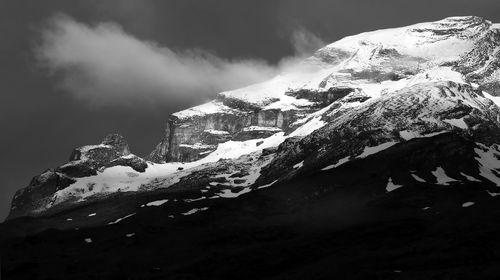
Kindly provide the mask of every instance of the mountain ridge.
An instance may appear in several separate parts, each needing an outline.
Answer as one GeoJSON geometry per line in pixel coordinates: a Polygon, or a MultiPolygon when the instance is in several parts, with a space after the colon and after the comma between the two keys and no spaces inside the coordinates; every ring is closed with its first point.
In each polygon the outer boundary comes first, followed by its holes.
{"type": "MultiPolygon", "coordinates": [[[[219,198],[238,196],[251,190],[288,178],[294,178],[306,170],[321,169],[358,157],[365,149],[380,150],[391,146],[386,143],[401,143],[416,138],[451,132],[474,137],[478,143],[495,150],[500,129],[497,93],[499,77],[495,68],[500,41],[498,25],[478,17],[452,17],[440,21],[369,32],[347,37],[324,47],[293,69],[263,83],[232,91],[220,93],[214,101],[174,113],[167,122],[164,138],[145,160],[132,154],[128,151],[107,153],[107,146],[90,146],[77,149],[81,155],[88,150],[97,152],[84,161],[72,155],[68,163],[33,180],[29,188],[20,191],[15,195],[9,219],[26,215],[38,216],[128,192],[153,191],[180,188],[199,174],[207,178],[205,183],[213,188],[212,197],[219,198]],[[242,168],[221,167],[226,173],[215,174],[208,171],[222,165],[222,161],[242,168]],[[309,162],[325,162],[323,167],[309,162]],[[334,148],[329,142],[341,141],[334,148]],[[240,172],[238,179],[229,177],[240,172]],[[346,145],[350,140],[354,145],[346,145]]],[[[495,175],[481,178],[499,185],[498,172],[493,165],[488,172],[495,175]]]]}

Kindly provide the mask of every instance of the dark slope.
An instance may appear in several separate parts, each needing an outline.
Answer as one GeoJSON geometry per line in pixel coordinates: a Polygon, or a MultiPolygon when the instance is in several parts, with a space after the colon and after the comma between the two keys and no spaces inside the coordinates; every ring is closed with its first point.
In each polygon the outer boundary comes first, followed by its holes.
{"type": "Polygon", "coordinates": [[[193,193],[161,194],[145,196],[125,196],[110,202],[89,205],[41,219],[20,218],[1,225],[2,247],[2,279],[297,279],[497,279],[500,274],[500,205],[497,197],[491,196],[496,187],[484,183],[461,180],[451,185],[439,185],[412,180],[409,171],[432,170],[441,165],[451,176],[463,172],[476,177],[477,163],[473,159],[474,143],[461,135],[445,134],[397,145],[365,159],[353,161],[330,171],[311,173],[295,180],[278,184],[232,199],[220,199],[185,202],[180,197],[197,196],[193,193]],[[167,197],[172,200],[158,207],[140,207],[144,202],[167,197]],[[388,177],[405,186],[388,193],[385,189],[388,177]],[[208,206],[208,210],[185,216],[179,213],[208,206]],[[132,213],[136,214],[114,225],[105,224],[132,213]],[[476,202],[471,207],[461,207],[464,202],[476,202]],[[92,243],[84,242],[91,237],[92,243]]]}

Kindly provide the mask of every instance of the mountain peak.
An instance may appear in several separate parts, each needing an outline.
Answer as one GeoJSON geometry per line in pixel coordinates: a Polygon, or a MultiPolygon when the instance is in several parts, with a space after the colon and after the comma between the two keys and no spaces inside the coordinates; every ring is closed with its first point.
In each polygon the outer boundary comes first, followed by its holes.
{"type": "Polygon", "coordinates": [[[130,154],[130,150],[127,142],[123,136],[119,134],[113,133],[108,135],[103,139],[104,140],[100,143],[104,145],[109,145],[114,147],[120,150],[123,155],[127,155],[130,154]]]}

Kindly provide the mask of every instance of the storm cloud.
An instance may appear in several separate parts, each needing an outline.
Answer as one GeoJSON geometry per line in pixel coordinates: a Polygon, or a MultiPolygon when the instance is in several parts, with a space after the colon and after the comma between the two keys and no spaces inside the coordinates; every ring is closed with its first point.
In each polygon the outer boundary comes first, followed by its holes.
{"type": "Polygon", "coordinates": [[[259,59],[250,59],[228,60],[202,49],[174,50],[151,41],[141,40],[126,32],[120,25],[113,23],[100,23],[93,25],[78,22],[65,15],[57,15],[50,19],[47,25],[41,31],[41,39],[36,49],[36,57],[43,67],[47,68],[58,79],[58,87],[80,99],[96,104],[147,102],[153,102],[161,98],[189,98],[209,95],[259,82],[270,78],[285,68],[289,68],[320,45],[324,43],[311,33],[300,28],[293,32],[290,38],[297,56],[283,59],[276,66],[259,59]]]}

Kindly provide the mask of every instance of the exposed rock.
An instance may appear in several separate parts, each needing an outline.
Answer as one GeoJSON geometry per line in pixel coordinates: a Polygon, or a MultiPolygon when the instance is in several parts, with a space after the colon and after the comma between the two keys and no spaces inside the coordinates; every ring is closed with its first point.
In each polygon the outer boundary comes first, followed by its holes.
{"type": "Polygon", "coordinates": [[[333,87],[325,91],[315,91],[311,90],[303,89],[296,91],[290,91],[284,94],[298,98],[303,98],[311,101],[317,104],[318,107],[324,107],[337,100],[344,97],[350,93],[355,91],[357,89],[346,87],[333,87]]]}
{"type": "MultiPolygon", "coordinates": [[[[129,147],[123,136],[116,134],[108,134],[99,145],[89,145],[80,147],[73,150],[70,156],[70,162],[57,168],[56,171],[65,174],[70,177],[84,177],[96,175],[98,170],[103,167],[106,167],[115,160],[125,156],[130,155],[129,147]]],[[[121,162],[125,163],[130,161],[122,159],[121,162]]],[[[144,168],[139,167],[139,171],[144,168]]],[[[121,164],[113,164],[117,166],[121,164]]]]}
{"type": "Polygon", "coordinates": [[[28,186],[16,192],[13,199],[10,213],[8,218],[10,219],[24,215],[34,208],[42,207],[43,208],[50,204],[52,196],[54,193],[65,188],[76,181],[75,180],[67,176],[52,169],[49,169],[41,174],[33,178],[28,186]]]}
{"type": "Polygon", "coordinates": [[[282,131],[280,128],[274,127],[262,127],[250,126],[252,127],[247,127],[245,128],[241,131],[235,134],[233,138],[236,141],[244,141],[252,139],[263,139],[282,131]]]}
{"type": "Polygon", "coordinates": [[[108,134],[101,143],[101,144],[105,145],[109,145],[113,147],[119,151],[122,155],[126,155],[130,154],[130,150],[128,144],[123,136],[122,136],[118,134],[108,134]]]}
{"type": "Polygon", "coordinates": [[[213,151],[218,147],[214,145],[207,145],[199,143],[196,143],[192,145],[184,144],[182,144],[177,147],[175,156],[176,161],[185,162],[189,162],[197,160],[203,157],[207,154],[213,151]]]}
{"type": "Polygon", "coordinates": [[[147,162],[143,159],[134,155],[127,155],[129,156],[124,156],[116,159],[112,161],[105,165],[105,168],[107,168],[115,166],[128,166],[134,169],[135,171],[140,172],[145,172],[146,168],[148,167],[147,162]]]}
{"type": "Polygon", "coordinates": [[[241,171],[236,173],[235,173],[229,176],[231,178],[239,178],[244,177],[249,175],[250,174],[246,171],[241,171]]]}
{"type": "Polygon", "coordinates": [[[236,184],[241,184],[246,182],[246,180],[244,179],[237,179],[233,180],[233,183],[236,184]]]}
{"type": "Polygon", "coordinates": [[[330,49],[326,52],[325,49],[321,49],[317,51],[316,51],[313,57],[325,63],[335,65],[343,61],[348,58],[352,55],[351,53],[341,49],[330,49]]]}
{"type": "Polygon", "coordinates": [[[270,154],[276,153],[278,151],[278,147],[269,147],[271,148],[266,148],[262,150],[262,155],[265,156],[269,155],[270,154]]]}
{"type": "Polygon", "coordinates": [[[56,168],[57,172],[59,172],[65,174],[70,177],[74,177],[77,178],[90,176],[97,175],[97,167],[92,164],[91,163],[90,165],[88,161],[74,161],[63,165],[56,168]]]}
{"type": "Polygon", "coordinates": [[[228,132],[226,131],[208,130],[204,130],[201,136],[201,141],[209,145],[215,145],[228,141],[232,139],[232,135],[228,132]]]}
{"type": "Polygon", "coordinates": [[[475,42],[473,49],[465,55],[455,64],[454,68],[458,71],[464,74],[467,80],[473,83],[477,83],[480,87],[480,89],[486,91],[495,96],[500,96],[500,29],[492,29],[485,33],[479,40],[475,42]]]}
{"type": "MultiPolygon", "coordinates": [[[[282,111],[278,109],[259,110],[254,108],[256,111],[245,111],[249,108],[240,109],[242,108],[223,107],[226,111],[216,111],[212,113],[200,114],[192,113],[194,114],[181,117],[175,115],[171,117],[167,124],[164,137],[146,159],[157,163],[164,162],[189,162],[197,160],[206,156],[209,152],[214,151],[219,143],[223,143],[230,140],[241,141],[258,138],[264,138],[274,134],[279,131],[287,131],[295,120],[301,116],[299,111],[293,110],[282,111]]],[[[235,106],[232,102],[230,106],[235,106]]]]}
{"type": "Polygon", "coordinates": [[[111,161],[119,157],[129,155],[130,153],[129,147],[127,143],[121,135],[115,134],[108,134],[104,139],[99,145],[89,145],[80,147],[73,150],[70,156],[70,161],[89,161],[94,166],[101,166],[106,163],[111,161]]]}
{"type": "Polygon", "coordinates": [[[70,162],[66,163],[54,169],[50,169],[33,178],[29,185],[25,188],[17,192],[13,199],[12,208],[9,219],[26,214],[34,209],[49,207],[53,202],[55,193],[63,189],[76,182],[77,178],[92,176],[97,175],[100,170],[114,166],[129,166],[139,172],[144,172],[147,167],[147,163],[142,159],[136,156],[131,155],[128,144],[123,137],[117,134],[108,134],[99,145],[91,145],[75,148],[70,155],[70,162]]]}
{"type": "Polygon", "coordinates": [[[292,166],[303,160],[305,168],[301,168],[299,172],[303,172],[309,168],[315,169],[320,164],[326,162],[336,162],[343,158],[360,156],[367,147],[376,147],[385,143],[395,143],[400,142],[400,132],[409,130],[418,131],[417,138],[427,134],[431,135],[437,131],[445,131],[449,129],[459,134],[474,135],[475,141],[489,145],[496,143],[500,137],[500,123],[496,120],[500,114],[500,108],[494,105],[492,101],[481,96],[480,92],[467,85],[461,85],[451,82],[438,82],[433,84],[417,85],[402,90],[393,95],[388,95],[372,102],[363,103],[357,110],[351,110],[347,111],[335,109],[330,113],[325,113],[330,119],[329,124],[303,138],[289,138],[281,143],[272,162],[262,170],[263,177],[284,178],[297,175],[292,166]],[[415,98],[421,101],[419,103],[408,101],[415,98]],[[465,106],[466,100],[470,100],[469,105],[465,106]],[[454,120],[449,128],[449,120],[454,120]],[[433,106],[433,110],[429,110],[429,106],[433,106]],[[429,122],[422,121],[429,118],[429,122]]]}

